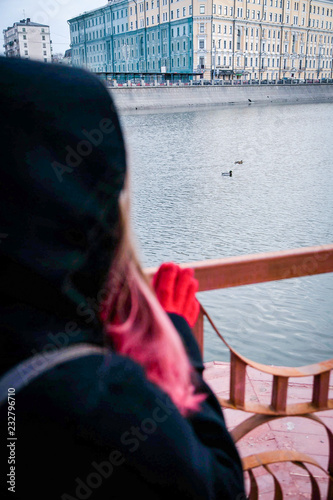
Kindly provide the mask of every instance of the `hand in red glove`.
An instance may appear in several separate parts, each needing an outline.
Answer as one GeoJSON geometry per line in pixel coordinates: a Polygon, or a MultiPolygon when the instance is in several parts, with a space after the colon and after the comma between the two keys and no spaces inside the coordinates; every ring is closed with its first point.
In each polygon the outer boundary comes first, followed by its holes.
{"type": "Polygon", "coordinates": [[[161,304],[164,310],[169,313],[175,313],[180,315],[185,318],[191,327],[193,327],[198,317],[200,306],[195,296],[198,289],[198,282],[194,277],[194,273],[193,269],[187,268],[183,269],[179,266],[173,263],[163,263],[154,276],[152,281],[152,285],[161,304]]]}

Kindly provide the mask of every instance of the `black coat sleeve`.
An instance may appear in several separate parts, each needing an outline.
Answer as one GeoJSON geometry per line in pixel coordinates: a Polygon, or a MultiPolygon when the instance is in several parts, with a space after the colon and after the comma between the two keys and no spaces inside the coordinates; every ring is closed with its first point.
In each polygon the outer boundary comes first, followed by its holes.
{"type": "Polygon", "coordinates": [[[217,399],[213,392],[203,379],[204,366],[202,356],[199,347],[191,329],[187,322],[182,316],[170,312],[168,315],[176,328],[182,340],[191,363],[195,371],[195,379],[194,381],[197,391],[206,395],[205,401],[202,405],[201,411],[194,414],[188,419],[194,431],[198,432],[198,436],[201,442],[213,448],[218,443],[220,443],[220,451],[228,456],[233,461],[236,472],[241,476],[240,483],[241,485],[243,480],[242,473],[242,464],[236,447],[231,437],[226,428],[223,412],[217,399]]]}
{"type": "Polygon", "coordinates": [[[245,499],[242,467],[238,453],[225,424],[221,410],[208,386],[202,381],[200,391],[206,390],[207,398],[200,411],[187,418],[183,418],[169,397],[157,387],[147,380],[141,368],[130,360],[119,357],[107,369],[107,375],[100,387],[99,397],[91,411],[87,434],[96,446],[113,445],[123,458],[123,467],[130,470],[154,491],[152,498],[162,499],[166,498],[199,500],[206,499],[241,500],[245,499]],[[112,429],[106,409],[112,409],[112,429]]]}
{"type": "MultiPolygon", "coordinates": [[[[167,498],[209,499],[240,500],[245,499],[242,464],[236,447],[226,427],[222,411],[218,402],[212,391],[202,378],[202,373],[204,368],[201,354],[191,329],[183,318],[175,314],[168,315],[182,338],[190,360],[195,369],[195,383],[197,391],[205,394],[206,398],[198,412],[192,414],[187,418],[183,418],[168,396],[147,380],[141,368],[131,361],[126,359],[126,369],[117,369],[118,377],[121,373],[120,387],[126,386],[126,396],[118,400],[118,410],[122,415],[121,426],[117,433],[120,437],[118,447],[125,458],[125,462],[130,468],[134,468],[147,484],[153,486],[158,498],[162,498],[162,490],[167,498]]],[[[112,375],[112,384],[103,398],[114,400],[114,394],[122,390],[113,386],[115,380],[112,375]]]]}

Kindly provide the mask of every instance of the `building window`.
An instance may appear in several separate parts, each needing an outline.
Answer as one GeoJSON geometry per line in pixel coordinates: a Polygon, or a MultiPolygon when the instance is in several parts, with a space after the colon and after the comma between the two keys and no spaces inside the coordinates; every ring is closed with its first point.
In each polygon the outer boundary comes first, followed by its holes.
{"type": "Polygon", "coordinates": [[[241,32],[239,29],[237,32],[237,50],[240,50],[241,40],[241,32]]]}
{"type": "Polygon", "coordinates": [[[200,14],[205,14],[205,5],[200,5],[200,14]]]}
{"type": "Polygon", "coordinates": [[[27,39],[26,35],[23,35],[23,39],[26,40],[27,39]]]}
{"type": "Polygon", "coordinates": [[[204,49],[204,41],[205,40],[201,39],[199,41],[199,49],[204,49]]]}
{"type": "Polygon", "coordinates": [[[204,24],[200,24],[200,33],[204,33],[204,24]]]}

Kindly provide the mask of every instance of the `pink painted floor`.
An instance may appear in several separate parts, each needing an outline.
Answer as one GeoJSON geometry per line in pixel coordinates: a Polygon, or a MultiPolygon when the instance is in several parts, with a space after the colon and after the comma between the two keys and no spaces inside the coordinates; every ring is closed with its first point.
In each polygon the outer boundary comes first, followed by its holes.
{"type": "MultiPolygon", "coordinates": [[[[237,447],[242,458],[260,452],[278,449],[296,450],[309,455],[327,470],[328,458],[328,441],[326,432],[324,427],[317,423],[301,417],[284,417],[265,424],[257,428],[237,442],[237,447]]],[[[292,500],[311,499],[311,484],[306,471],[291,463],[283,463],[270,466],[279,480],[282,487],[285,499],[292,500]]],[[[263,403],[269,403],[272,376],[247,367],[246,399],[263,403]]],[[[228,399],[229,395],[229,363],[213,361],[205,364],[204,378],[218,396],[228,399]]],[[[293,403],[311,400],[313,377],[289,379],[288,396],[288,403],[293,403]]],[[[260,492],[259,500],[274,500],[274,487],[272,478],[262,466],[254,470],[260,492]]],[[[239,410],[223,409],[227,426],[231,430],[251,414],[239,410]]],[[[317,479],[321,493],[321,499],[327,499],[328,480],[322,470],[309,464],[308,467],[317,479]]],[[[333,410],[315,413],[333,432],[333,410]]],[[[333,398],[333,373],[331,373],[329,398],[333,398]]],[[[248,479],[246,474],[246,485],[248,489],[248,479]]]]}

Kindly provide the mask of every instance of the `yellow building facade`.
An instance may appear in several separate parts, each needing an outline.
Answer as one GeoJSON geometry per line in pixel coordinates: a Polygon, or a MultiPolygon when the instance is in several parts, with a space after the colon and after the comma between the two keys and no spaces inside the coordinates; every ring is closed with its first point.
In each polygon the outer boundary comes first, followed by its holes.
{"type": "Polygon", "coordinates": [[[284,78],[307,79],[332,78],[333,22],[333,0],[140,0],[112,0],[105,6],[69,20],[74,64],[84,66],[96,72],[130,73],[134,72],[147,73],[199,74],[204,79],[280,80],[284,78]]]}
{"type": "Polygon", "coordinates": [[[311,79],[332,77],[333,17],[333,5],[331,1],[326,1],[256,0],[225,0],[212,5],[212,47],[210,64],[218,76],[230,72],[233,77],[247,79],[269,80],[287,78],[311,79]]]}
{"type": "Polygon", "coordinates": [[[284,78],[310,79],[325,78],[332,78],[333,20],[333,5],[332,1],[250,0],[223,0],[212,2],[199,0],[194,9],[193,25],[196,67],[204,69],[206,79],[211,73],[217,78],[233,78],[267,80],[276,80],[284,78]]]}

